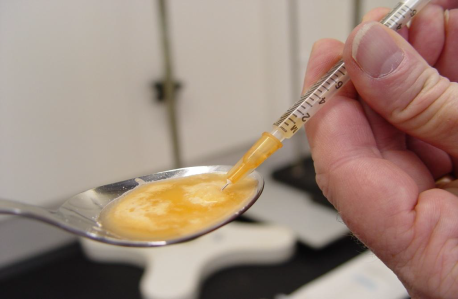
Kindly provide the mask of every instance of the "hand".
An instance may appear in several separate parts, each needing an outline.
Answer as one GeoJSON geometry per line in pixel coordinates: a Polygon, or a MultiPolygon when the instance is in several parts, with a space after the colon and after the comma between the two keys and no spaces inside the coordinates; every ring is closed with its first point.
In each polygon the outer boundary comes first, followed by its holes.
{"type": "Polygon", "coordinates": [[[458,1],[443,0],[428,5],[414,19],[410,28],[404,28],[399,34],[374,21],[382,18],[389,10],[377,9],[366,15],[365,21],[352,32],[345,45],[335,40],[320,40],[313,48],[304,84],[304,91],[342,56],[352,81],[305,126],[315,165],[317,182],[330,202],[335,206],[344,221],[353,233],[397,274],[413,298],[456,298],[458,294],[458,179],[446,184],[442,189],[436,188],[435,181],[446,175],[458,176],[458,83],[458,26],[458,8],[458,1]]]}

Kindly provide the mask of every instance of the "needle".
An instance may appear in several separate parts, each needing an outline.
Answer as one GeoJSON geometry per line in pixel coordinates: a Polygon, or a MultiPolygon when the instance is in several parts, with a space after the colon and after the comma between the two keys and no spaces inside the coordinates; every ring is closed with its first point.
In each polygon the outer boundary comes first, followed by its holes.
{"type": "Polygon", "coordinates": [[[231,183],[228,179],[226,185],[220,190],[222,191],[231,183]]]}

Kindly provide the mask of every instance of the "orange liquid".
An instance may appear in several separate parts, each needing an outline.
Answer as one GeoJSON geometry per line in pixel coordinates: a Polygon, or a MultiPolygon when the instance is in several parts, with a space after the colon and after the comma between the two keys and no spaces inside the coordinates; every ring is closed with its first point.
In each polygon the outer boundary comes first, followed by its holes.
{"type": "Polygon", "coordinates": [[[162,240],[168,240],[196,233],[212,226],[233,215],[238,211],[252,198],[256,191],[257,181],[248,177],[236,184],[230,185],[222,192],[221,188],[226,184],[226,174],[211,173],[144,184],[134,189],[108,205],[101,213],[98,220],[102,226],[116,235],[130,239],[157,241],[162,240]]]}

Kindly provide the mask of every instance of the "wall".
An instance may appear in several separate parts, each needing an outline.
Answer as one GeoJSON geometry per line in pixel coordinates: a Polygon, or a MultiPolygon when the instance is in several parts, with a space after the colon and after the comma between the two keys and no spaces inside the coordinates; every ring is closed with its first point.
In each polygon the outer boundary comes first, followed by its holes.
{"type": "MultiPolygon", "coordinates": [[[[49,207],[55,206],[70,196],[93,187],[169,168],[173,166],[165,105],[155,102],[150,83],[161,78],[163,65],[159,38],[156,2],[143,0],[77,0],[0,0],[0,197],[49,207]]],[[[217,156],[236,149],[245,148],[264,131],[269,130],[272,122],[297,99],[311,47],[314,41],[323,37],[332,37],[344,40],[351,28],[352,1],[264,0],[169,0],[171,34],[176,76],[184,84],[178,95],[177,109],[180,137],[185,165],[191,165],[210,156],[217,156]]],[[[69,235],[19,219],[4,221],[5,217],[0,217],[0,266],[69,240],[69,235]]],[[[304,138],[296,137],[299,152],[306,150],[304,138]]],[[[363,1],[365,11],[383,0],[363,1]]]]}
{"type": "MultiPolygon", "coordinates": [[[[154,101],[150,84],[161,77],[163,64],[159,42],[157,11],[154,1],[3,1],[0,8],[0,93],[1,99],[0,120],[0,195],[5,198],[41,204],[51,204],[57,200],[91,187],[171,167],[172,163],[166,108],[154,101]]],[[[268,92],[271,84],[266,81],[270,48],[264,46],[270,42],[266,32],[266,6],[260,1],[199,1],[169,1],[172,44],[176,75],[184,86],[178,95],[177,113],[184,160],[188,165],[194,160],[251,142],[262,131],[270,128],[268,92]]]]}
{"type": "MultiPolygon", "coordinates": [[[[0,0],[0,198],[53,207],[72,195],[93,187],[170,168],[173,164],[165,105],[155,102],[150,83],[161,78],[163,66],[159,35],[156,1],[93,0],[73,1],[48,0],[40,1],[23,0],[19,1],[0,0]]],[[[269,1],[244,1],[206,0],[184,1],[168,1],[173,54],[176,74],[184,86],[178,95],[177,108],[180,138],[185,165],[238,148],[245,148],[265,130],[270,130],[272,107],[287,107],[290,76],[287,63],[289,51],[286,30],[287,2],[269,1]]],[[[5,222],[5,217],[0,217],[0,265],[67,240],[66,235],[44,227],[16,219],[5,222]]]]}

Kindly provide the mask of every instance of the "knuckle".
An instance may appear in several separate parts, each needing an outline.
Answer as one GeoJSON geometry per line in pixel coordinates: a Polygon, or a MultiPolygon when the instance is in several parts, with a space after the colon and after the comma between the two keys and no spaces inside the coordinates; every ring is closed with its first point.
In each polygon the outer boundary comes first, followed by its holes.
{"type": "Polygon", "coordinates": [[[403,107],[393,110],[391,117],[394,124],[419,136],[425,138],[432,138],[436,139],[450,134],[452,129],[457,128],[458,116],[458,106],[454,97],[458,92],[458,86],[439,74],[436,69],[430,68],[426,68],[418,77],[416,81],[406,92],[406,96],[412,98],[403,107]]]}

